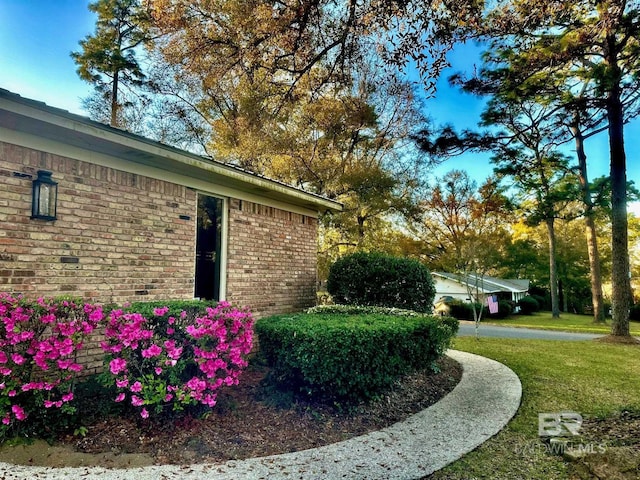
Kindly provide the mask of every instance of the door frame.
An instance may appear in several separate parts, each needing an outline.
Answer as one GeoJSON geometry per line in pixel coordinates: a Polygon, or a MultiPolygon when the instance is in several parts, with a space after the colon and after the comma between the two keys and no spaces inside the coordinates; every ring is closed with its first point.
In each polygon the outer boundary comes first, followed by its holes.
{"type": "Polygon", "coordinates": [[[197,247],[198,215],[198,196],[203,195],[217,199],[222,201],[221,222],[221,235],[219,280],[219,301],[226,301],[227,273],[228,241],[228,232],[229,228],[228,221],[228,209],[229,199],[214,193],[202,190],[196,190],[195,215],[194,244],[194,254],[193,258],[194,266],[194,281],[193,296],[195,299],[195,286],[196,280],[195,275],[197,247]]]}

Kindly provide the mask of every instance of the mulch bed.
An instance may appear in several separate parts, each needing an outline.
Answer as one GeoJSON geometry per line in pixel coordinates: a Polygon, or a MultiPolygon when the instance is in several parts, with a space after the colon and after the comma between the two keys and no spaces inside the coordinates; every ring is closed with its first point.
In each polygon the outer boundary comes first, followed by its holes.
{"type": "Polygon", "coordinates": [[[157,422],[143,421],[135,416],[104,418],[88,426],[84,437],[70,435],[60,439],[60,443],[77,451],[96,454],[106,453],[141,453],[151,456],[155,464],[219,463],[227,460],[248,458],[302,450],[337,442],[383,428],[402,420],[436,402],[454,388],[462,374],[461,366],[446,356],[438,362],[440,373],[433,373],[428,370],[409,375],[398,381],[392,390],[369,404],[343,409],[315,402],[310,399],[295,398],[269,387],[264,381],[269,371],[265,366],[251,365],[241,378],[240,384],[220,394],[217,406],[201,418],[185,417],[157,422]]]}

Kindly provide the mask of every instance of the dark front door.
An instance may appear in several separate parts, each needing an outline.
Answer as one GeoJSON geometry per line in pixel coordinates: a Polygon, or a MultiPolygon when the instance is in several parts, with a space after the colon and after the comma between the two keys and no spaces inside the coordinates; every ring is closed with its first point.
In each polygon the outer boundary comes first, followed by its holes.
{"type": "Polygon", "coordinates": [[[221,253],[223,200],[210,196],[199,194],[198,199],[197,224],[196,257],[195,296],[203,299],[214,300],[220,300],[221,253]]]}

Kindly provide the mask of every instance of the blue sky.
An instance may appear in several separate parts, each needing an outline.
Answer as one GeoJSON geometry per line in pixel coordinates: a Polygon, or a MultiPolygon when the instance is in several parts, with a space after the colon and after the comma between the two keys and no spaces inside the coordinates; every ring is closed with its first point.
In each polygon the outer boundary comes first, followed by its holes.
{"type": "MultiPolygon", "coordinates": [[[[89,94],[90,86],[79,79],[70,52],[79,49],[78,42],[94,30],[95,16],[87,10],[88,0],[0,0],[0,87],[21,95],[75,113],[82,114],[81,99],[89,94]]],[[[437,96],[427,101],[427,113],[436,125],[451,123],[458,128],[475,127],[482,109],[482,101],[470,95],[463,94],[448,87],[447,78],[452,73],[470,68],[480,50],[472,45],[455,50],[449,57],[452,68],[445,72],[439,82],[437,96]]],[[[492,169],[487,156],[470,153],[447,161],[434,171],[434,175],[440,176],[454,168],[466,170],[479,182],[491,175],[492,169]]],[[[606,133],[586,142],[591,178],[608,174],[608,147],[606,133]]],[[[640,136],[640,120],[636,120],[626,128],[628,177],[640,187],[640,152],[636,141],[640,136]]]]}

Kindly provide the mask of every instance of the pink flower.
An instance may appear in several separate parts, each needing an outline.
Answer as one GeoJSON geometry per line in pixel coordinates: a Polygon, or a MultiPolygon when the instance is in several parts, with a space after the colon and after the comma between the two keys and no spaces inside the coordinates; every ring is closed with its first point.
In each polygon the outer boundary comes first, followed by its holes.
{"type": "Polygon", "coordinates": [[[9,397],[13,397],[16,396],[16,391],[14,390],[12,390],[7,393],[7,394],[9,397]]]}
{"type": "Polygon", "coordinates": [[[135,393],[137,393],[141,391],[142,390],[142,386],[140,382],[138,381],[136,381],[132,386],[131,384],[130,390],[135,393]]]}
{"type": "Polygon", "coordinates": [[[133,406],[141,406],[144,404],[144,400],[135,395],[131,397],[131,402],[133,406]]]}
{"type": "Polygon", "coordinates": [[[21,421],[26,419],[27,415],[21,407],[17,405],[12,405],[12,411],[17,419],[21,421]]]}
{"type": "Polygon", "coordinates": [[[149,414],[145,407],[143,408],[140,413],[141,417],[145,419],[149,417],[149,414]]]}
{"type": "Polygon", "coordinates": [[[73,360],[71,359],[68,359],[64,360],[58,360],[57,363],[59,368],[65,370],[63,369],[67,369],[73,364],[73,360]]]}
{"type": "Polygon", "coordinates": [[[201,403],[210,407],[214,407],[216,404],[216,394],[208,394],[204,396],[204,397],[201,401],[201,403]]]}
{"type": "Polygon", "coordinates": [[[62,342],[56,341],[55,346],[59,351],[59,356],[68,356],[72,354],[74,349],[73,340],[70,338],[65,338],[62,342]]]}
{"type": "Polygon", "coordinates": [[[24,342],[24,341],[32,339],[34,337],[35,333],[30,331],[20,332],[18,339],[19,337],[19,341],[24,342]]]}
{"type": "Polygon", "coordinates": [[[125,398],[125,393],[119,393],[115,399],[115,402],[122,402],[125,398]]]}
{"type": "Polygon", "coordinates": [[[14,363],[18,365],[22,365],[25,361],[24,357],[21,355],[17,353],[13,353],[11,356],[14,363]]]}
{"type": "Polygon", "coordinates": [[[169,310],[169,308],[165,306],[166,307],[158,308],[154,308],[153,312],[155,316],[164,316],[169,310]]]}
{"type": "Polygon", "coordinates": [[[197,339],[201,337],[202,335],[201,330],[196,328],[194,325],[188,325],[186,328],[186,332],[190,335],[197,339]]]}
{"type": "Polygon", "coordinates": [[[43,323],[54,323],[56,319],[55,315],[50,313],[50,314],[43,315],[40,320],[43,323]]]}
{"type": "Polygon", "coordinates": [[[145,358],[152,358],[161,354],[162,353],[162,349],[159,345],[152,344],[149,348],[142,351],[142,356],[145,358]]]}
{"type": "Polygon", "coordinates": [[[101,307],[98,307],[89,314],[89,320],[96,323],[101,321],[104,317],[103,311],[102,311],[101,307]]]}
{"type": "Polygon", "coordinates": [[[160,375],[162,372],[163,371],[162,368],[158,367],[155,368],[155,373],[156,375],[160,375]]]}
{"type": "Polygon", "coordinates": [[[49,391],[53,390],[60,382],[60,380],[58,380],[56,381],[51,383],[47,382],[45,382],[43,386],[44,390],[49,391]]]}
{"type": "MultiPolygon", "coordinates": [[[[164,342],[164,345],[167,351],[167,354],[170,359],[175,360],[179,359],[182,354],[184,348],[180,347],[176,347],[176,344],[174,340],[168,340],[164,342]]],[[[175,365],[175,363],[172,364],[175,365]]]]}
{"type": "Polygon", "coordinates": [[[168,394],[165,395],[164,400],[166,402],[168,402],[172,400],[173,396],[173,395],[168,393],[168,394]]]}
{"type": "Polygon", "coordinates": [[[127,364],[126,360],[122,358],[116,358],[110,361],[110,370],[112,374],[116,375],[126,370],[127,364]]]}
{"type": "Polygon", "coordinates": [[[49,408],[55,405],[55,403],[49,400],[45,400],[44,402],[44,406],[45,408],[49,408]]]}
{"type": "Polygon", "coordinates": [[[5,425],[9,425],[10,423],[10,418],[9,416],[5,416],[4,418],[3,416],[2,423],[5,425]]]}
{"type": "Polygon", "coordinates": [[[74,399],[74,394],[73,392],[69,392],[61,397],[63,402],[68,402],[74,399]]]}
{"type": "MultiPolygon", "coordinates": [[[[45,383],[41,382],[29,382],[22,385],[21,390],[24,392],[32,390],[40,390],[44,389],[45,385],[45,383]]],[[[4,388],[4,384],[2,384],[1,387],[4,388]]]]}
{"type": "Polygon", "coordinates": [[[116,379],[116,386],[120,388],[124,388],[128,386],[129,385],[129,381],[128,378],[124,377],[126,378],[120,380],[116,379]]]}
{"type": "Polygon", "coordinates": [[[175,329],[173,328],[167,328],[167,335],[173,335],[175,331],[175,329]]]}
{"type": "Polygon", "coordinates": [[[73,363],[75,364],[71,364],[68,369],[74,372],[78,372],[82,370],[83,368],[83,366],[79,364],[73,363]]]}

